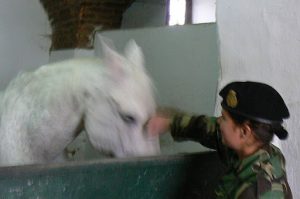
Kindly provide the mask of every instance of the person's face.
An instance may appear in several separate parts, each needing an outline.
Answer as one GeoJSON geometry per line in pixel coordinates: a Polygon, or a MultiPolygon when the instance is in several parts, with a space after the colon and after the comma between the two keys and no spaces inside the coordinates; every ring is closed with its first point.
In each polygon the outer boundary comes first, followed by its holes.
{"type": "Polygon", "coordinates": [[[227,111],[223,109],[222,112],[222,116],[218,118],[218,122],[220,126],[220,130],[222,135],[222,140],[223,144],[234,150],[239,150],[241,146],[242,141],[241,132],[241,127],[236,124],[231,117],[227,111]]]}

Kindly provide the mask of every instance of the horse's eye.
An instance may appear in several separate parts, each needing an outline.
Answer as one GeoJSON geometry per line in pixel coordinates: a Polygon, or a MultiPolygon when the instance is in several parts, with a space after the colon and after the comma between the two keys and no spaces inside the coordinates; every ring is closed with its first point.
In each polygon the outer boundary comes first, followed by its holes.
{"type": "Polygon", "coordinates": [[[120,114],[121,117],[124,122],[128,124],[135,124],[136,123],[136,119],[131,115],[125,114],[120,114]]]}

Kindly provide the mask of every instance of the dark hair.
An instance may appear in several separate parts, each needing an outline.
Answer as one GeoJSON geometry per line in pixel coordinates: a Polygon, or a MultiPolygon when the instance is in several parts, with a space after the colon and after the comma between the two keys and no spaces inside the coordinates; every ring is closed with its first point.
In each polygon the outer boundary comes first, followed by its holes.
{"type": "Polygon", "coordinates": [[[253,131],[258,139],[264,144],[269,144],[272,140],[274,136],[274,134],[278,134],[276,132],[282,131],[283,130],[285,131],[283,127],[280,124],[279,126],[275,125],[268,124],[255,121],[247,118],[241,115],[228,111],[229,114],[236,124],[241,125],[245,123],[246,122],[248,122],[250,127],[253,131]]]}

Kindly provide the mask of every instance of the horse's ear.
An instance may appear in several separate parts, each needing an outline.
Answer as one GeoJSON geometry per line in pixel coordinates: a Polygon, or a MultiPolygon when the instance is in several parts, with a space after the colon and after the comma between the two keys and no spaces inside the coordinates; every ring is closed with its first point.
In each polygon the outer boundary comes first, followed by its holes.
{"type": "Polygon", "coordinates": [[[132,38],[127,44],[125,47],[125,55],[128,60],[134,64],[134,66],[140,69],[144,70],[144,57],[143,53],[141,49],[132,38]]]}
{"type": "Polygon", "coordinates": [[[114,47],[111,40],[108,39],[101,36],[100,39],[102,47],[103,53],[103,60],[105,65],[108,69],[114,81],[119,81],[123,79],[125,77],[126,73],[126,67],[124,64],[124,59],[118,52],[114,50],[114,47]]]}

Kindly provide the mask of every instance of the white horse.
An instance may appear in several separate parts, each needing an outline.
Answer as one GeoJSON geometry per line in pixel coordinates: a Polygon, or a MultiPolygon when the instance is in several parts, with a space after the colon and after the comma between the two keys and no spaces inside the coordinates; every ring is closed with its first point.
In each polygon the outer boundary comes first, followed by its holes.
{"type": "Polygon", "coordinates": [[[102,43],[104,55],[103,61],[97,58],[73,59],[42,66],[34,72],[21,74],[9,84],[0,101],[1,112],[0,135],[0,166],[31,164],[52,162],[65,156],[64,149],[84,129],[87,133],[89,140],[95,149],[111,153],[117,157],[152,155],[159,153],[159,143],[157,137],[149,137],[144,130],[144,125],[150,116],[155,110],[155,104],[152,83],[144,68],[143,54],[135,42],[131,40],[125,49],[125,56],[119,54],[106,44],[102,43]]]}

